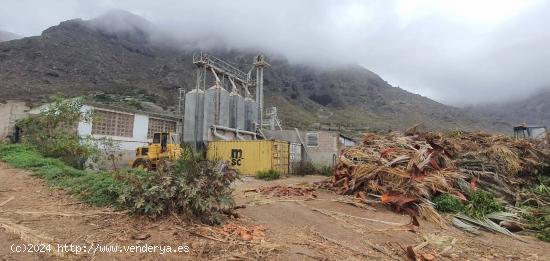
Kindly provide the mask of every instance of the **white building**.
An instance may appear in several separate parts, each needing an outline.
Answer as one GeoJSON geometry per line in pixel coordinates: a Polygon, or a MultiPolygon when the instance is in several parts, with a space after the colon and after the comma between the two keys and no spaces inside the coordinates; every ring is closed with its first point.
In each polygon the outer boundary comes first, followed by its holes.
{"type": "MultiPolygon", "coordinates": [[[[93,120],[90,122],[79,122],[76,130],[79,135],[83,137],[91,137],[98,140],[104,138],[110,139],[118,148],[116,155],[121,166],[128,164],[128,160],[135,158],[135,152],[136,148],[147,145],[152,141],[154,132],[173,132],[181,134],[182,128],[182,119],[174,115],[170,115],[136,110],[95,103],[85,103],[81,110],[85,113],[93,110],[93,120]]],[[[37,114],[48,106],[47,104],[29,110],[29,114],[37,114]]]]}

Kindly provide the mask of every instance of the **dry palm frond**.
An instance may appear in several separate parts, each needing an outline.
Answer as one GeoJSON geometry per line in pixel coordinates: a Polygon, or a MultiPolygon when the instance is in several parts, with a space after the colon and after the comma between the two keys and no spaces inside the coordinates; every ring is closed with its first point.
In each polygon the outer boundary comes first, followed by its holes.
{"type": "Polygon", "coordinates": [[[453,217],[452,220],[453,225],[458,228],[464,231],[474,234],[479,234],[479,227],[471,224],[469,223],[467,223],[456,217],[453,217]]]}
{"type": "Polygon", "coordinates": [[[431,221],[437,224],[442,227],[446,227],[445,220],[435,209],[434,207],[428,204],[424,203],[419,203],[418,206],[419,215],[423,218],[427,220],[431,221]]]}
{"type": "Polygon", "coordinates": [[[499,166],[500,166],[500,171],[503,173],[517,174],[521,169],[521,161],[519,157],[516,153],[506,146],[497,144],[492,146],[488,148],[486,152],[487,156],[499,166]]]}
{"type": "Polygon", "coordinates": [[[524,220],[517,213],[509,212],[501,211],[503,212],[496,212],[486,215],[486,218],[493,220],[500,221],[507,221],[511,222],[516,223],[523,226],[524,220]]]}
{"type": "Polygon", "coordinates": [[[424,184],[429,187],[431,191],[430,195],[434,193],[435,192],[448,192],[452,190],[453,189],[452,184],[452,180],[447,177],[442,176],[438,175],[429,175],[431,176],[427,176],[424,180],[424,184]]]}
{"type": "Polygon", "coordinates": [[[477,219],[467,216],[463,214],[459,213],[459,214],[454,215],[454,217],[466,222],[477,226],[485,229],[491,232],[495,232],[510,236],[521,241],[525,241],[523,239],[511,232],[507,229],[493,222],[493,221],[486,217],[482,219],[477,219]]]}

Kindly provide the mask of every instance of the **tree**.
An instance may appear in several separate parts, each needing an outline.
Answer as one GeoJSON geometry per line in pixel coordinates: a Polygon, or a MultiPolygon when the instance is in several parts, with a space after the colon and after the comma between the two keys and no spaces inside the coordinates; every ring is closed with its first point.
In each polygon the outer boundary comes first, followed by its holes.
{"type": "Polygon", "coordinates": [[[59,97],[55,97],[53,103],[49,104],[46,108],[42,109],[40,113],[18,121],[17,126],[23,130],[23,142],[38,149],[45,156],[58,158],[75,167],[81,168],[87,157],[97,154],[98,150],[90,137],[80,137],[77,132],[78,122],[90,122],[92,118],[92,111],[83,111],[83,98],[65,99],[59,97]]]}

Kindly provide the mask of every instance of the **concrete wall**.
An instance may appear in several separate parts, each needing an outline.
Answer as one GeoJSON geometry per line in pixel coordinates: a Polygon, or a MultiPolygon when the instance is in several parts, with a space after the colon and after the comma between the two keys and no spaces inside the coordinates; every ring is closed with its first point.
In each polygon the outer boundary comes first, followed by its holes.
{"type": "Polygon", "coordinates": [[[344,147],[340,140],[340,135],[338,132],[326,131],[299,131],[300,138],[295,130],[272,131],[266,130],[264,132],[268,139],[274,139],[288,141],[292,143],[297,143],[304,142],[304,153],[302,154],[302,158],[318,165],[323,165],[332,166],[338,158],[340,150],[344,147]],[[318,133],[318,146],[307,146],[307,133],[318,133]]]}
{"type": "Polygon", "coordinates": [[[312,162],[320,165],[324,165],[333,166],[335,163],[339,154],[338,144],[339,134],[334,132],[318,131],[309,131],[302,134],[306,149],[306,153],[312,162]],[[318,146],[308,146],[306,137],[308,133],[314,134],[318,134],[318,146]]]}
{"type": "Polygon", "coordinates": [[[0,104],[0,141],[9,138],[13,135],[16,121],[23,118],[27,117],[30,107],[26,106],[25,102],[17,101],[8,101],[5,103],[0,104]]]}

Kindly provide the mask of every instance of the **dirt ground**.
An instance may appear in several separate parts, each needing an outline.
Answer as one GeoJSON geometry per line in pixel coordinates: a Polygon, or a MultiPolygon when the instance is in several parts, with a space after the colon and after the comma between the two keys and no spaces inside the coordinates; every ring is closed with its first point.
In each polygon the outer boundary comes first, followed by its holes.
{"type": "Polygon", "coordinates": [[[236,185],[235,195],[237,204],[245,207],[237,211],[241,217],[230,221],[243,226],[262,225],[267,230],[263,241],[243,241],[237,236],[220,234],[220,228],[185,222],[185,218],[176,216],[155,220],[130,216],[126,213],[104,208],[94,208],[82,204],[61,190],[48,188],[41,179],[30,176],[29,172],[13,169],[0,161],[0,206],[0,246],[0,260],[56,260],[65,259],[88,260],[112,260],[117,259],[140,260],[258,260],[407,260],[406,251],[408,246],[416,247],[418,255],[426,259],[441,260],[550,260],[550,245],[529,236],[520,236],[525,242],[505,236],[487,233],[473,236],[451,227],[443,228],[422,219],[418,231],[411,232],[410,217],[396,214],[379,205],[372,206],[367,209],[348,204],[352,199],[338,196],[329,191],[315,190],[316,197],[272,197],[250,190],[278,184],[305,185],[325,179],[319,176],[295,177],[268,182],[245,178],[236,185]],[[107,253],[104,246],[118,246],[107,253]],[[72,246],[74,251],[56,251],[72,246]],[[49,245],[51,251],[45,248],[49,245]]]}

